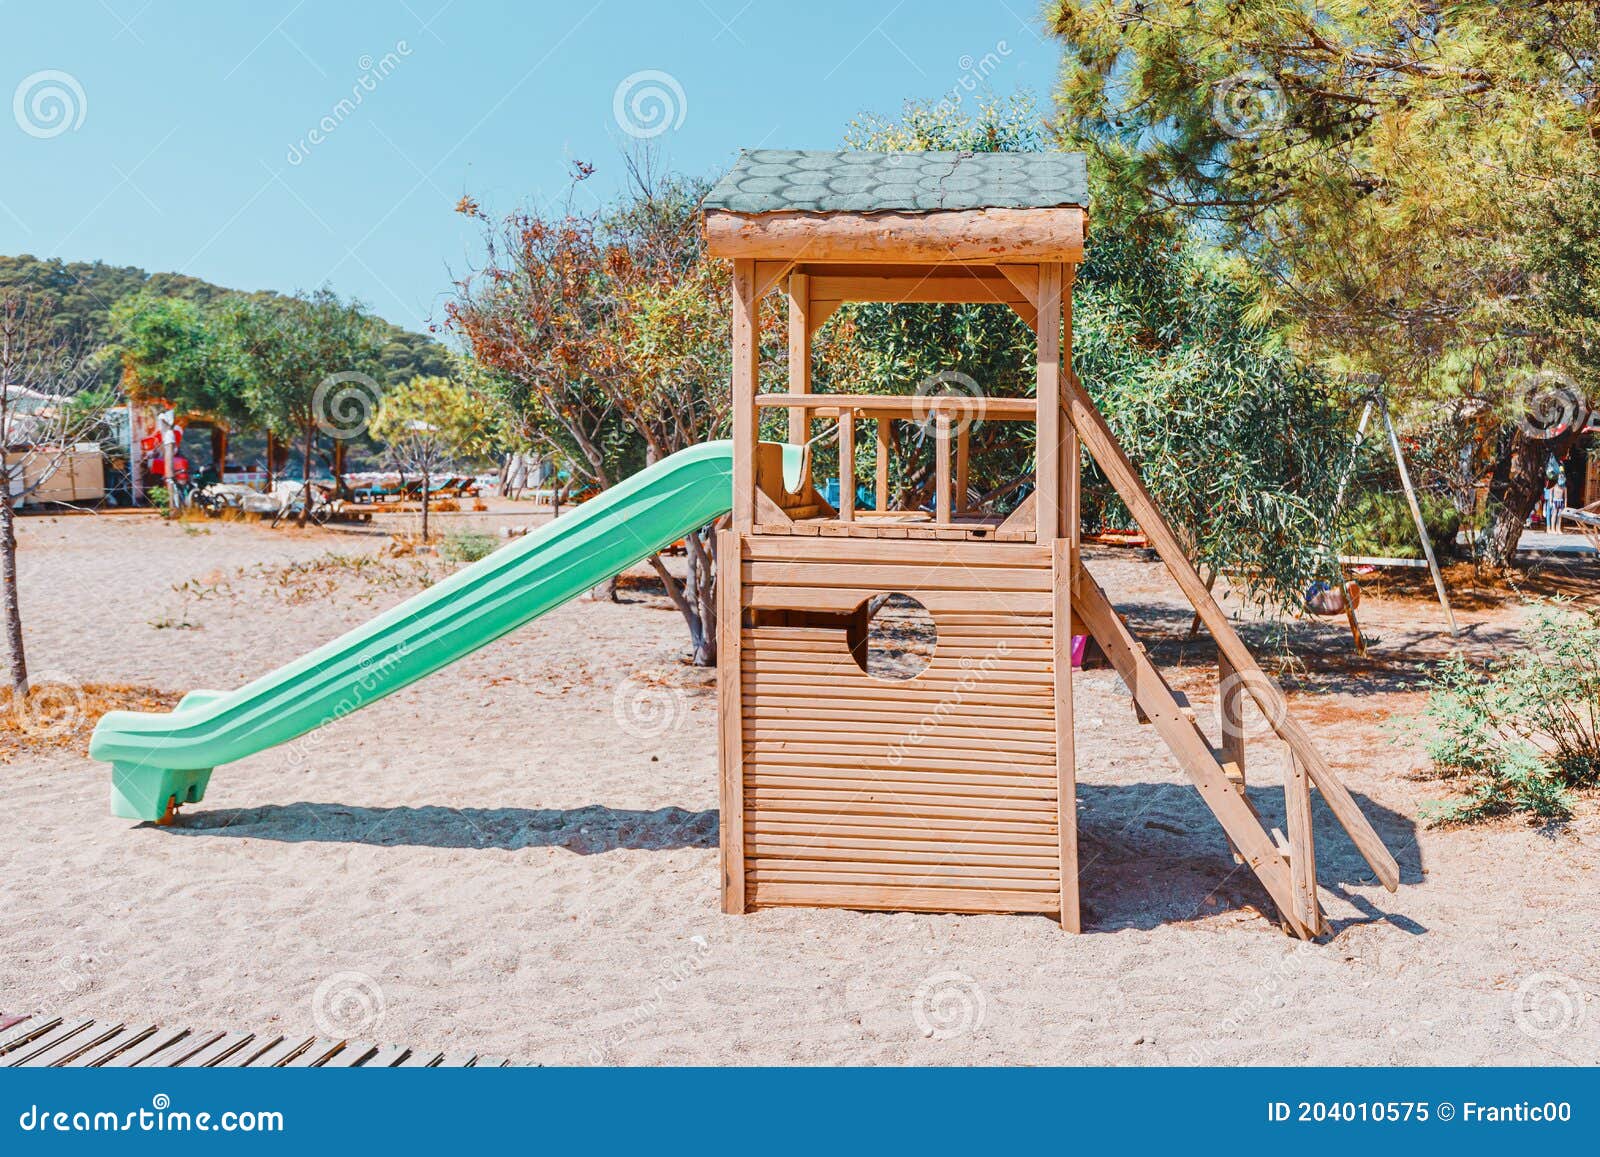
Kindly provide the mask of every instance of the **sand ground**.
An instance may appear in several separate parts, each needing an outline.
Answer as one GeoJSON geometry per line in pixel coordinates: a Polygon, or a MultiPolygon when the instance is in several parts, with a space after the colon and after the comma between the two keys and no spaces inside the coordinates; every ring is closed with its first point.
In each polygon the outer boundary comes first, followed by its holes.
{"type": "MultiPolygon", "coordinates": [[[[304,1035],[331,1026],[371,1040],[507,1054],[524,1063],[1322,1063],[1593,1063],[1600,1058],[1600,812],[1592,803],[1569,825],[1437,831],[1418,824],[1419,807],[1445,789],[1420,779],[1420,673],[1447,648],[1437,607],[1395,598],[1363,607],[1379,660],[1353,664],[1334,626],[1298,624],[1295,639],[1311,656],[1294,704],[1401,860],[1404,885],[1387,894],[1317,803],[1324,902],[1337,931],[1327,944],[1296,944],[1256,912],[1266,899],[1149,727],[1141,728],[1109,671],[1078,677],[1086,935],[1066,936],[1050,919],[773,910],[733,918],[718,913],[714,681],[683,664],[687,634],[660,587],[641,569],[616,604],[575,601],[450,669],[292,745],[217,770],[206,799],[167,830],[109,817],[106,771],[77,750],[16,752],[0,770],[9,788],[0,859],[0,1008],[304,1035]]],[[[440,562],[371,559],[383,536],[216,524],[188,530],[139,516],[25,519],[21,587],[34,672],[61,680],[230,689],[414,592],[440,562]]],[[[1212,718],[1210,646],[1180,641],[1188,617],[1160,568],[1136,554],[1105,552],[1091,564],[1137,627],[1168,640],[1156,649],[1202,714],[1212,718]]],[[[1514,645],[1525,608],[1482,604],[1460,612],[1474,654],[1514,645]]],[[[1262,741],[1251,747],[1253,797],[1281,825],[1278,751],[1262,741]]]]}

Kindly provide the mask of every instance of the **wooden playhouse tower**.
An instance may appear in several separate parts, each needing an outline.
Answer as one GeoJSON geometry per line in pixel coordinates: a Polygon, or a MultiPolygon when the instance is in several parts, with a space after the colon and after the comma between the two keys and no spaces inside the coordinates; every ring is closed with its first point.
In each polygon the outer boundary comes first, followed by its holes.
{"type": "Polygon", "coordinates": [[[1071,289],[1085,248],[1087,192],[1084,157],[1074,154],[842,153],[747,151],[704,203],[708,251],[733,262],[733,515],[718,541],[723,909],[737,914],[755,906],[806,905],[901,910],[1050,913],[1069,931],[1080,930],[1071,646],[1074,633],[1094,637],[1275,903],[1286,930],[1308,939],[1326,928],[1317,897],[1309,792],[1314,785],[1386,887],[1398,886],[1396,862],[1232,628],[1071,368],[1071,289]],[[1235,719],[1250,696],[1285,745],[1286,837],[1269,833],[1243,790],[1245,754],[1239,726],[1213,745],[1079,560],[1079,469],[1083,449],[1094,457],[1217,641],[1222,711],[1235,719]],[[811,337],[844,301],[998,303],[1014,309],[1037,334],[1036,399],[812,393],[811,337]],[[966,511],[967,427],[972,420],[1030,423],[1035,427],[1035,490],[1005,519],[966,511]],[[928,667],[909,681],[873,678],[862,660],[870,601],[889,592],[911,595],[928,610],[939,633],[928,667]],[[758,441],[762,411],[787,411],[789,443],[808,445],[816,423],[836,423],[842,476],[836,509],[805,479],[786,489],[779,446],[758,441]],[[893,422],[919,421],[929,430],[935,482],[931,510],[892,510],[888,484],[893,422]],[[758,393],[761,310],[771,291],[788,294],[788,393],[758,393]],[[853,465],[865,422],[876,440],[873,510],[858,510],[853,465]]]}

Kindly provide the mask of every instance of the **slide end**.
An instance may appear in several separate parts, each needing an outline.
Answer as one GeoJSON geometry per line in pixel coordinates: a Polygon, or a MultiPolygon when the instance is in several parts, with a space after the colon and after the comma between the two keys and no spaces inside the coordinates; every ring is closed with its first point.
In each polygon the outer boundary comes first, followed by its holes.
{"type": "Polygon", "coordinates": [[[111,810],[115,817],[142,821],[159,822],[169,817],[169,804],[198,803],[203,797],[213,769],[164,769],[112,763],[111,810]]]}

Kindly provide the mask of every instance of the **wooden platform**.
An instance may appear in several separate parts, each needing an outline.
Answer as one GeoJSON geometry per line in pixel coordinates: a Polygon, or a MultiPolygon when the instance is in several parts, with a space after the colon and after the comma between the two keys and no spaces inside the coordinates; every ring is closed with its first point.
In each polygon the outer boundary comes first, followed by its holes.
{"type": "Polygon", "coordinates": [[[0,1014],[0,1067],[334,1067],[507,1067],[511,1062],[505,1057],[424,1049],[326,1037],[164,1028],[140,1023],[98,1022],[91,1018],[0,1014]]]}
{"type": "Polygon", "coordinates": [[[786,522],[756,523],[756,534],[801,537],[839,537],[905,540],[1035,542],[1035,530],[1002,527],[1003,518],[974,516],[947,523],[908,521],[875,521],[866,515],[849,521],[833,518],[811,518],[786,522]]]}

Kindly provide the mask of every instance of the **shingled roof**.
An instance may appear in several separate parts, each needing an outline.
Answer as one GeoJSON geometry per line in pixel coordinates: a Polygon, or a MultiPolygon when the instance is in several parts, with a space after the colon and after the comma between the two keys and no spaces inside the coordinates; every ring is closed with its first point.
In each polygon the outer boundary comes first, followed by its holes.
{"type": "Polygon", "coordinates": [[[760,149],[742,151],[737,164],[714,186],[703,207],[746,215],[785,211],[866,213],[955,211],[989,208],[1051,208],[1088,205],[1086,162],[1082,153],[793,151],[760,149]]]}

